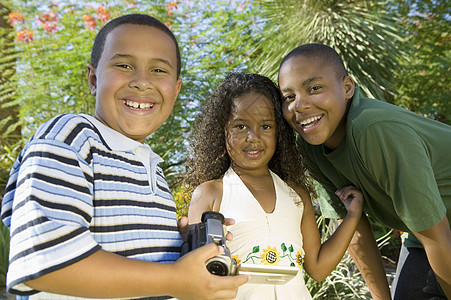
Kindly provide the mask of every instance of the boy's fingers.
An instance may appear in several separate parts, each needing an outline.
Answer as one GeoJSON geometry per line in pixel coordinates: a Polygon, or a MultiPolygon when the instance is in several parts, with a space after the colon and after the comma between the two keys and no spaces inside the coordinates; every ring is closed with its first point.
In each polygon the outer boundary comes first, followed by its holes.
{"type": "Polygon", "coordinates": [[[237,292],[237,288],[247,282],[249,278],[249,275],[239,275],[235,276],[217,276],[219,277],[217,281],[218,283],[217,287],[218,289],[214,294],[214,299],[234,299],[236,296],[237,292]]]}
{"type": "Polygon", "coordinates": [[[215,293],[215,299],[232,299],[236,297],[238,287],[244,284],[249,280],[250,276],[248,275],[225,276],[220,276],[212,275],[217,277],[215,283],[217,290],[215,293]]]}
{"type": "Polygon", "coordinates": [[[233,239],[233,234],[231,232],[227,232],[226,236],[226,240],[228,241],[232,241],[233,239]]]}
{"type": "MultiPolygon", "coordinates": [[[[218,284],[219,289],[223,291],[229,290],[234,290],[248,281],[250,277],[250,275],[246,275],[242,274],[241,275],[231,276],[218,276],[219,283],[218,284]]],[[[234,296],[230,298],[235,298],[235,295],[231,295],[234,296]]]]}
{"type": "Polygon", "coordinates": [[[221,247],[213,243],[210,243],[210,244],[203,246],[195,250],[196,251],[198,251],[201,256],[206,258],[206,260],[207,260],[212,257],[220,255],[223,253],[224,253],[224,249],[221,247]]]}
{"type": "Polygon", "coordinates": [[[183,241],[186,241],[188,237],[188,234],[190,230],[193,226],[196,226],[193,224],[188,225],[189,221],[188,219],[185,215],[184,217],[182,217],[178,220],[177,225],[180,234],[181,234],[183,241]]]}
{"type": "Polygon", "coordinates": [[[187,231],[188,219],[186,216],[184,216],[180,218],[177,223],[178,228],[179,232],[183,233],[187,231]]]}
{"type": "Polygon", "coordinates": [[[237,279],[237,283],[239,287],[240,286],[244,284],[250,279],[250,275],[245,274],[247,275],[241,274],[243,275],[237,275],[233,277],[237,279]]]}
{"type": "Polygon", "coordinates": [[[224,223],[224,225],[228,226],[233,225],[235,224],[235,220],[232,218],[225,218],[224,223]]]}

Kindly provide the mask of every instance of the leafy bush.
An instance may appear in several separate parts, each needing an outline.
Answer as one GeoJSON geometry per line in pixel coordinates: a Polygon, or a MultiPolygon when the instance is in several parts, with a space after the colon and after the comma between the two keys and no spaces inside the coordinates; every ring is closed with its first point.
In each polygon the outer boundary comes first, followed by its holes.
{"type": "MultiPolygon", "coordinates": [[[[339,300],[370,299],[372,298],[361,275],[354,263],[350,255],[346,253],[340,263],[330,275],[324,280],[320,282],[315,281],[306,274],[304,276],[306,285],[314,300],[319,299],[339,300]]],[[[317,223],[320,231],[322,242],[332,235],[337,226],[337,222],[335,220],[331,220],[319,215],[317,218],[317,223]]]]}
{"type": "Polygon", "coordinates": [[[6,283],[6,275],[9,263],[8,256],[9,258],[9,232],[8,228],[1,223],[0,224],[0,287],[4,287],[6,283]]]}
{"type": "Polygon", "coordinates": [[[188,211],[190,200],[192,196],[192,192],[184,186],[178,186],[180,187],[175,187],[172,192],[176,204],[177,212],[177,218],[188,215],[188,211]]]}

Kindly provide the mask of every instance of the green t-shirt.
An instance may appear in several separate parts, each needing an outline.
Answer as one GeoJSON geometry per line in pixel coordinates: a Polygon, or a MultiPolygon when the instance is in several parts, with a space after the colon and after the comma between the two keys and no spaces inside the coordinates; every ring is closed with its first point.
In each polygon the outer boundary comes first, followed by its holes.
{"type": "Polygon", "coordinates": [[[311,174],[327,190],[328,197],[320,197],[321,210],[325,216],[333,218],[343,218],[346,214],[346,209],[334,192],[338,189],[347,185],[353,184],[363,192],[365,199],[364,211],[388,227],[407,232],[418,232],[434,226],[447,214],[450,221],[451,205],[451,126],[426,118],[394,105],[373,99],[361,98],[357,88],[346,121],[346,135],[339,147],[328,154],[323,145],[312,145],[302,142],[306,150],[311,174]]]}

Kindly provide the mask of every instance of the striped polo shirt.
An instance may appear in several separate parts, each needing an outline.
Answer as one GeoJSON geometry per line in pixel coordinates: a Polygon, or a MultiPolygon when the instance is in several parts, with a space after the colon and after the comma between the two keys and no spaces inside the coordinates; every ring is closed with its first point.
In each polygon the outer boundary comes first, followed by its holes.
{"type": "Polygon", "coordinates": [[[179,257],[182,240],[177,228],[175,204],[159,163],[163,160],[152,151],[148,145],[132,140],[104,125],[91,116],[65,114],[54,118],[41,126],[23,150],[13,165],[2,202],[1,218],[11,232],[10,249],[10,264],[7,276],[7,290],[24,296],[38,293],[22,283],[67,266],[85,258],[101,248],[126,257],[155,262],[168,263],[176,261],[179,257]]]}

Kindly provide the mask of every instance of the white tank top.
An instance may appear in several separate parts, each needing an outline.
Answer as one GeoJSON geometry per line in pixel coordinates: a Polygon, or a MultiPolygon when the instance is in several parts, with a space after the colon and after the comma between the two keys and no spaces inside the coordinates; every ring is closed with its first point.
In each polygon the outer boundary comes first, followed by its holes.
{"type": "MultiPolygon", "coordinates": [[[[267,214],[233,169],[229,168],[223,178],[223,195],[219,211],[226,217],[235,219],[235,225],[230,226],[229,231],[233,232],[233,240],[227,243],[232,254],[238,263],[248,263],[274,265],[297,266],[301,267],[304,254],[302,246],[302,238],[300,227],[303,211],[303,204],[298,194],[275,174],[271,171],[276,193],[276,204],[273,212],[267,214]]],[[[302,271],[295,278],[283,285],[269,285],[245,284],[239,288],[237,299],[256,300],[289,299],[303,300],[312,298],[305,285],[302,271]]]]}

